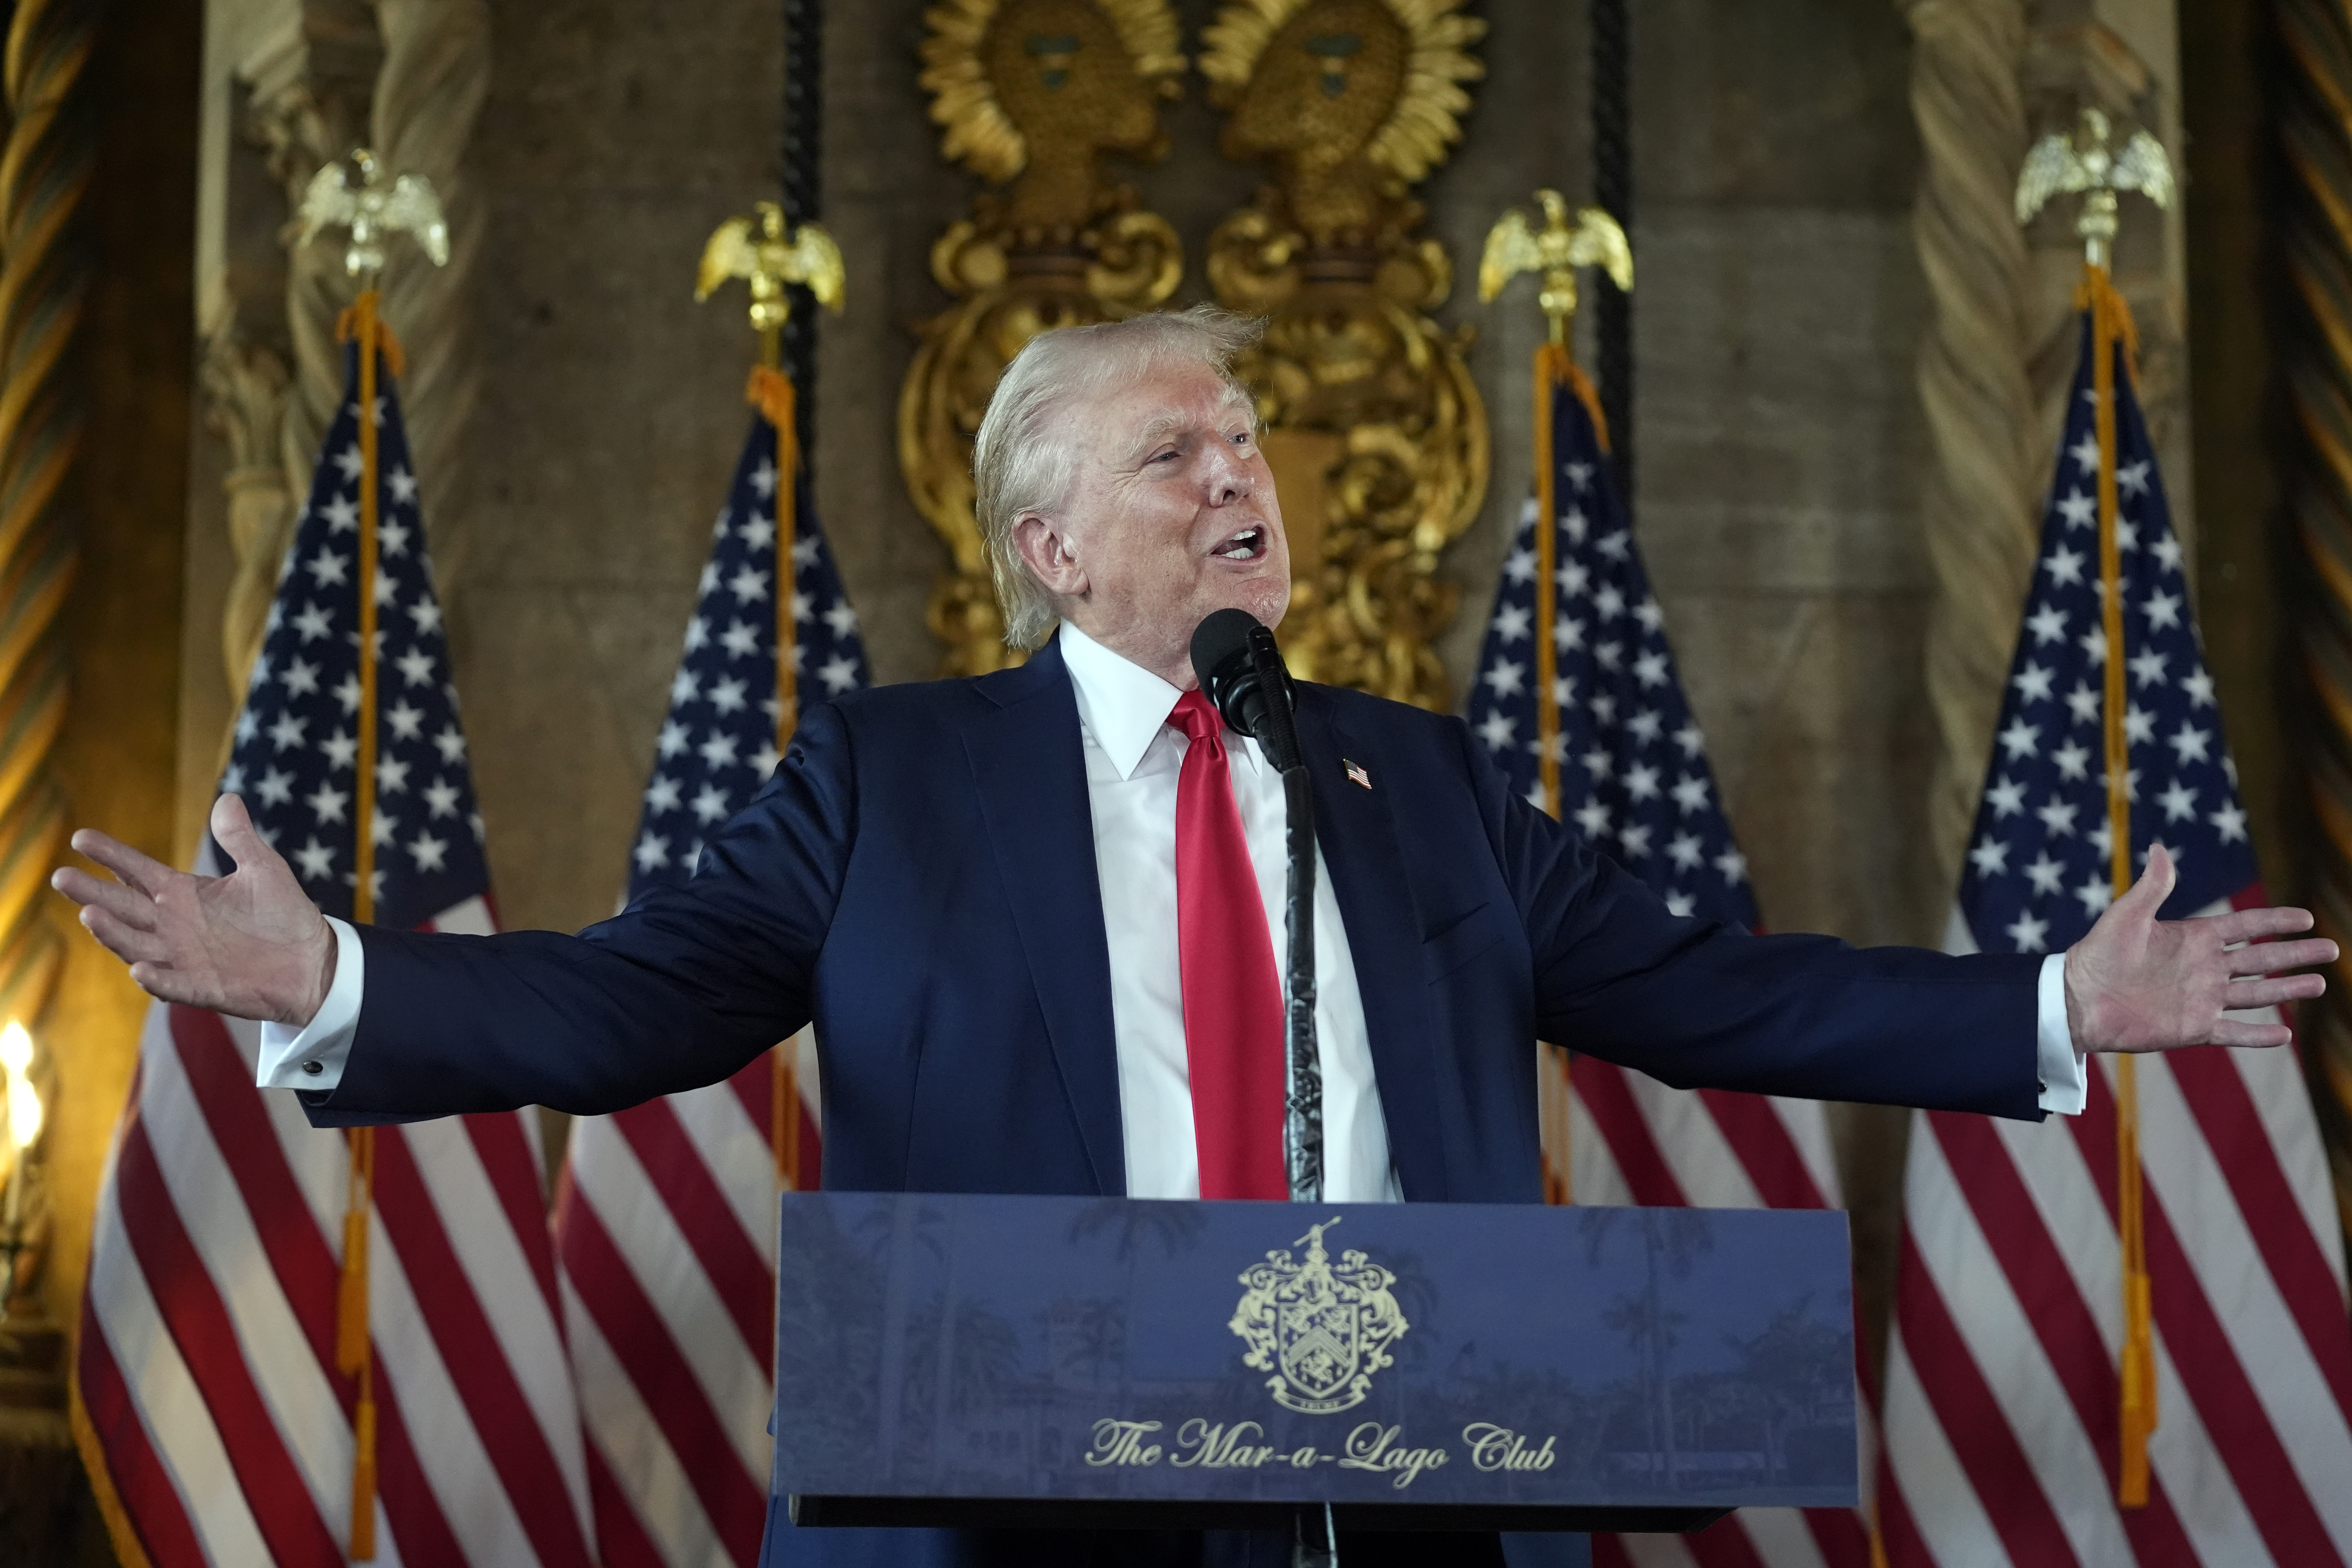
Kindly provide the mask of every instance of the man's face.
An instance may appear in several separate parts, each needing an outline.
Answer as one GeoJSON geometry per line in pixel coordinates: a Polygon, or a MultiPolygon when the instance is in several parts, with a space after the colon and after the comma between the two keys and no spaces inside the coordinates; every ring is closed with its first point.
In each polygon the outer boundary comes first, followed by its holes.
{"type": "Polygon", "coordinates": [[[1096,640],[1182,687],[1191,687],[1190,637],[1202,619],[1217,609],[1239,606],[1270,627],[1281,620],[1291,591],[1287,550],[1270,471],[1258,446],[1251,410],[1209,366],[1189,363],[1165,366],[1091,405],[1066,410],[1061,416],[1075,423],[1077,470],[1067,502],[1058,515],[1024,517],[1016,526],[1014,541],[1065,616],[1096,640]]]}

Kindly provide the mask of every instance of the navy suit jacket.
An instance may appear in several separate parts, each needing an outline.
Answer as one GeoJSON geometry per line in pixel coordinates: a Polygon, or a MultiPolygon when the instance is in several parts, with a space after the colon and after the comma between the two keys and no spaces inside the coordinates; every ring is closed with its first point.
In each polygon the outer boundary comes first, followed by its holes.
{"type": "MultiPolygon", "coordinates": [[[[336,1089],[304,1098],[315,1123],[336,1126],[543,1105],[585,1115],[718,1081],[813,1019],[822,1059],[824,1185],[836,1189],[1113,1194],[1125,1191],[1121,1121],[1102,898],[1074,689],[1055,645],[1020,668],[973,679],[870,689],[808,712],[772,782],[710,841],[689,885],[654,892],[577,937],[534,931],[477,938],[362,928],[366,978],[357,1035],[336,1089]]],[[[1853,947],[1816,935],[1759,936],[1670,914],[1655,895],[1507,789],[1462,721],[1349,691],[1301,684],[1297,710],[1324,851],[1353,957],[1389,1143],[1408,1201],[1540,1201],[1535,1040],[1546,1038],[1672,1083],[2036,1117],[2036,959],[1853,947]]],[[[977,1562],[951,1537],[771,1531],[770,1552],[800,1562],[977,1562]]],[[[1568,1559],[1522,1540],[1513,1562],[1568,1559]]]]}
{"type": "MultiPolygon", "coordinates": [[[[591,1115],[719,1080],[813,1019],[823,1063],[824,1184],[835,1189],[1120,1194],[1125,1174],[1108,957],[1075,693],[1055,645],[1019,668],[972,679],[874,688],[810,711],[769,786],[710,840],[690,884],[656,891],[576,937],[533,931],[483,937],[362,929],[367,971],[358,1033],[336,1089],[303,1098],[319,1125],[380,1122],[539,1104],[591,1115]]],[[[1462,721],[1347,690],[1301,684],[1297,723],[1315,786],[1318,830],[1352,952],[1389,1142],[1409,1201],[1538,1202],[1540,1190],[1533,1044],[1539,1037],[1643,1071],[1668,1083],[2037,1117],[2035,957],[1853,947],[1819,935],[1756,935],[1671,914],[1648,889],[1507,789],[1462,721]]]]}

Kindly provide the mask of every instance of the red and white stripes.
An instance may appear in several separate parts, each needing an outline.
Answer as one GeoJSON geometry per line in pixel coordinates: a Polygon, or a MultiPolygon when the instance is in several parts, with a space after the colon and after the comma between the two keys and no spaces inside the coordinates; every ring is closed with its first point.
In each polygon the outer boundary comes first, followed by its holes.
{"type": "Polygon", "coordinates": [[[1915,1116],[1906,1177],[1906,1227],[1888,1357],[1881,1521],[1892,1568],[1988,1564],[2215,1564],[2301,1568],[2352,1563],[2352,1329],[2347,1329],[2341,1235],[2301,1068],[2292,1048],[2266,1051],[2203,1049],[2140,1059],[2138,1073],[2147,1237],[2160,1386],[2148,1506],[2126,1510],[2116,1504],[2121,1260],[2116,1231],[2116,1109],[2110,1063],[2093,1073],[2085,1114],[2032,1124],[1937,1113],[1915,1116]]]}
{"type": "MultiPolygon", "coordinates": [[[[1574,1200],[1580,1204],[1725,1208],[1817,1208],[1841,1205],[1841,1191],[1822,1107],[1817,1102],[1706,1089],[1681,1091],[1615,1065],[1579,1056],[1570,1069],[1567,1108],[1574,1200]]],[[[1868,1568],[1867,1518],[1856,1510],[1747,1509],[1698,1534],[1595,1536],[1595,1568],[1868,1568]]],[[[1870,1425],[1864,1416],[1863,1475],[1871,1474],[1870,1425]]]]}
{"type": "MultiPolygon", "coordinates": [[[[155,1568],[234,1563],[341,1564],[349,1538],[354,1387],[334,1370],[335,1303],[347,1154],[342,1135],[310,1128],[293,1097],[255,1088],[258,1026],[160,1003],[149,1012],[133,1093],[103,1181],[74,1375],[78,1424],[90,1465],[155,1568]]],[[[457,1119],[379,1131],[371,1240],[371,1315],[379,1414],[378,1562],[589,1568],[594,1561],[585,1466],[542,1209],[535,1119],[526,1114],[457,1119]]],[[[488,930],[488,907],[476,899],[434,922],[441,930],[488,930]]]]}
{"type": "MultiPolygon", "coordinates": [[[[589,1444],[595,1514],[607,1568],[697,1568],[724,1562],[754,1568],[764,1526],[769,1479],[777,1176],[772,1120],[776,1065],[770,1052],[724,1083],[575,1123],[554,1222],[571,1340],[589,1444]]],[[[801,1121],[795,1187],[814,1188],[819,1172],[814,1049],[805,1030],[793,1042],[801,1121]]]]}

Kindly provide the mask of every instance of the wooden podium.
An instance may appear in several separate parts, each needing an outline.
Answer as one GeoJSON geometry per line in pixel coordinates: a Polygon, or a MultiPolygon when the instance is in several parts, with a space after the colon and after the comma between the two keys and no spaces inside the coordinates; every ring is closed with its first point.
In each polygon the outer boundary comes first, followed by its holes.
{"type": "Polygon", "coordinates": [[[1691,1531],[1740,1506],[1854,1507],[1857,1495],[1853,1321],[1846,1220],[1843,1213],[1476,1205],[1146,1202],[1119,1199],[818,1193],[782,1199],[773,1488],[797,1525],[1286,1529],[1302,1508],[1331,1505],[1343,1530],[1691,1531]]]}

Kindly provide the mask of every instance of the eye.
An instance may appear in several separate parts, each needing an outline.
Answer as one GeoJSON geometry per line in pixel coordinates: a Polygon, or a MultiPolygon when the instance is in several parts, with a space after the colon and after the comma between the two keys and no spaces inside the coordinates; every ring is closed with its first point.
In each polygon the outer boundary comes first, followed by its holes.
{"type": "Polygon", "coordinates": [[[1180,451],[1172,447],[1161,449],[1149,460],[1154,464],[1175,461],[1181,455],[1180,451]]]}
{"type": "Polygon", "coordinates": [[[1235,447],[1245,447],[1252,444],[1255,432],[1245,427],[1234,432],[1231,438],[1235,447]]]}

